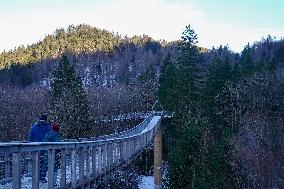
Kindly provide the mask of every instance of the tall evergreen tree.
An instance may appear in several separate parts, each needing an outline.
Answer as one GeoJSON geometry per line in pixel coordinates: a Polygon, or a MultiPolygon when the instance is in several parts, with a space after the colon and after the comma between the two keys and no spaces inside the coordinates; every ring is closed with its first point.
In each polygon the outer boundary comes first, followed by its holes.
{"type": "Polygon", "coordinates": [[[215,55],[213,59],[213,63],[208,66],[208,71],[207,76],[205,80],[205,86],[203,92],[203,98],[204,96],[203,105],[204,103],[206,113],[211,115],[216,113],[215,109],[217,105],[216,98],[216,97],[221,91],[224,86],[226,81],[228,81],[232,79],[232,68],[227,57],[225,60],[221,60],[218,56],[219,55],[215,55]]]}
{"type": "Polygon", "coordinates": [[[254,66],[253,62],[252,57],[253,48],[248,44],[247,44],[242,52],[241,56],[240,65],[240,71],[242,75],[250,75],[252,74],[254,70],[254,66]]]}
{"type": "Polygon", "coordinates": [[[89,129],[88,120],[89,122],[89,114],[86,93],[83,87],[82,82],[79,76],[77,76],[74,68],[69,62],[65,54],[61,59],[59,63],[53,73],[50,95],[51,95],[50,102],[50,110],[53,117],[61,125],[62,129],[63,136],[67,138],[75,138],[87,136],[89,129]]]}
{"type": "Polygon", "coordinates": [[[162,65],[161,68],[161,73],[159,79],[158,99],[159,99],[164,108],[169,111],[174,111],[176,107],[175,96],[175,85],[177,81],[176,80],[176,68],[171,59],[170,55],[168,55],[164,60],[162,65]]]}
{"type": "Polygon", "coordinates": [[[198,91],[199,80],[198,79],[198,67],[200,54],[196,45],[198,41],[197,40],[197,35],[191,27],[192,26],[188,25],[185,30],[182,34],[182,40],[180,44],[180,48],[178,54],[177,77],[177,92],[176,96],[179,100],[178,101],[179,111],[184,112],[192,111],[198,107],[196,103],[200,95],[198,91]]]}
{"type": "Polygon", "coordinates": [[[166,59],[162,68],[161,73],[159,93],[159,98],[165,108],[171,108],[170,110],[175,112],[175,116],[172,120],[172,122],[166,130],[169,146],[169,166],[170,188],[220,188],[226,179],[230,179],[225,176],[229,169],[228,163],[230,159],[228,140],[231,133],[227,118],[230,118],[232,112],[223,112],[221,116],[219,109],[225,104],[215,101],[219,94],[223,90],[225,83],[231,80],[232,70],[229,59],[226,55],[228,49],[218,49],[214,54],[213,63],[208,67],[208,71],[206,79],[202,67],[202,55],[196,46],[197,37],[193,30],[188,26],[183,34],[177,61],[176,68],[166,59]]]}
{"type": "Polygon", "coordinates": [[[232,67],[227,56],[223,61],[217,53],[214,56],[213,62],[208,68],[208,73],[205,82],[205,87],[203,91],[204,95],[203,105],[204,111],[204,117],[209,120],[207,127],[210,138],[209,151],[208,149],[207,160],[208,170],[214,174],[210,174],[210,179],[206,180],[206,182],[215,188],[219,187],[226,182],[231,182],[230,167],[230,163],[229,165],[231,154],[230,145],[229,141],[231,138],[233,130],[230,124],[232,113],[228,107],[230,107],[228,102],[227,95],[226,91],[224,90],[226,83],[231,82],[232,78],[232,67]]]}
{"type": "Polygon", "coordinates": [[[159,97],[164,107],[168,107],[175,112],[175,116],[170,127],[166,130],[170,147],[169,152],[169,166],[170,188],[191,188],[201,184],[200,179],[205,175],[200,172],[204,166],[204,158],[206,153],[199,153],[206,142],[206,130],[205,128],[207,121],[201,117],[197,110],[199,109],[200,104],[200,94],[201,77],[199,63],[200,65],[200,54],[196,45],[197,41],[197,36],[190,26],[187,26],[184,32],[183,32],[177,59],[177,64],[176,68],[166,59],[164,63],[164,67],[161,71],[161,75],[159,93],[159,97]]]}

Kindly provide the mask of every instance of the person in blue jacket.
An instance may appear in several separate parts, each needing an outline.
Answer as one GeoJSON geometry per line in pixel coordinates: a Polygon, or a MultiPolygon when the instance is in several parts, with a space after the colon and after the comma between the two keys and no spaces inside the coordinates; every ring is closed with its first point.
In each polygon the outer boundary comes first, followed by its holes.
{"type": "MultiPolygon", "coordinates": [[[[51,131],[50,131],[46,134],[44,138],[44,142],[60,142],[60,140],[59,125],[56,123],[52,123],[51,126],[51,131]]],[[[56,185],[57,179],[58,170],[60,167],[60,150],[55,150],[55,155],[54,172],[54,186],[58,186],[56,185]]]]}
{"type": "Polygon", "coordinates": [[[30,130],[29,135],[29,142],[43,142],[45,136],[50,130],[51,132],[51,126],[49,122],[47,120],[47,116],[43,114],[42,116],[41,114],[39,121],[33,124],[30,130]]]}
{"type": "MultiPolygon", "coordinates": [[[[51,131],[51,126],[49,122],[47,120],[47,116],[44,114],[42,114],[39,119],[39,121],[34,123],[31,128],[29,134],[29,142],[43,142],[44,140],[45,135],[50,131],[51,131]]],[[[48,169],[47,162],[47,152],[43,150],[41,150],[40,153],[40,181],[44,183],[48,182],[47,181],[45,177],[46,177],[46,173],[48,169]]]]}
{"type": "Polygon", "coordinates": [[[59,126],[57,123],[52,123],[51,125],[51,129],[45,136],[43,141],[46,142],[60,142],[60,139],[59,126]]]}

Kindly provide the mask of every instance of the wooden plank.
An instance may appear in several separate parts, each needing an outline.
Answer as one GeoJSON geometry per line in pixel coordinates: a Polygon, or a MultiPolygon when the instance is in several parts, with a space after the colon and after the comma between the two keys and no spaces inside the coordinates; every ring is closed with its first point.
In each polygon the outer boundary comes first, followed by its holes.
{"type": "Polygon", "coordinates": [[[147,136],[145,132],[143,135],[143,148],[147,146],[147,136]]]}
{"type": "Polygon", "coordinates": [[[110,164],[111,164],[110,160],[111,152],[110,148],[111,144],[108,144],[106,149],[107,151],[107,161],[106,159],[107,163],[106,161],[107,164],[106,167],[107,165],[106,169],[107,171],[110,170],[110,164]]]}
{"type": "Polygon", "coordinates": [[[49,149],[48,152],[48,189],[53,189],[54,187],[55,182],[54,177],[54,170],[55,154],[55,150],[53,149],[49,149]]]}
{"type": "Polygon", "coordinates": [[[139,149],[140,152],[144,147],[144,134],[140,136],[139,149]]]}
{"type": "Polygon", "coordinates": [[[137,138],[136,136],[133,140],[133,155],[136,154],[137,150],[137,138]]]}
{"type": "Polygon", "coordinates": [[[78,151],[79,155],[79,185],[81,189],[84,189],[84,151],[82,150],[84,150],[81,146],[78,151]]]}
{"type": "Polygon", "coordinates": [[[133,154],[133,149],[134,145],[133,142],[133,138],[131,138],[130,142],[129,140],[130,148],[129,157],[129,161],[130,161],[133,154]]]}
{"type": "Polygon", "coordinates": [[[142,135],[140,135],[138,139],[138,144],[137,142],[138,146],[137,151],[139,152],[141,150],[142,144],[142,135]]]}
{"type": "Polygon", "coordinates": [[[131,154],[131,140],[127,140],[127,148],[126,146],[127,152],[127,163],[129,163],[131,154]]]}
{"type": "Polygon", "coordinates": [[[115,150],[114,148],[115,154],[115,161],[114,161],[116,168],[118,166],[120,161],[118,160],[120,160],[119,156],[120,150],[120,143],[115,143],[115,150]]]}
{"type": "Polygon", "coordinates": [[[101,174],[102,168],[102,146],[99,146],[98,149],[98,168],[97,171],[98,169],[98,174],[101,174]]]}
{"type": "Polygon", "coordinates": [[[108,146],[108,150],[109,152],[108,155],[109,153],[108,158],[108,170],[112,170],[113,162],[113,143],[110,143],[108,146]]]}
{"type": "Polygon", "coordinates": [[[133,138],[132,141],[132,155],[131,156],[133,157],[136,151],[136,138],[133,138]]]}
{"type": "Polygon", "coordinates": [[[85,187],[86,189],[90,189],[91,176],[90,165],[90,147],[86,147],[85,159],[86,161],[86,179],[87,183],[85,187]]]}
{"type": "Polygon", "coordinates": [[[141,136],[138,136],[136,139],[136,153],[138,153],[140,149],[140,140],[141,136]]]}
{"type": "Polygon", "coordinates": [[[128,141],[127,139],[125,142],[124,148],[125,146],[124,151],[124,159],[126,163],[128,160],[128,153],[129,149],[127,148],[129,148],[128,141]]]}
{"type": "Polygon", "coordinates": [[[98,150],[97,152],[97,147],[95,146],[93,146],[91,151],[92,155],[92,166],[91,175],[93,179],[94,185],[96,185],[97,171],[97,158],[98,158],[97,154],[98,150]]]}
{"type": "Polygon", "coordinates": [[[119,161],[121,164],[124,160],[125,154],[124,155],[125,151],[125,142],[124,141],[120,141],[119,146],[119,161]]]}
{"type": "Polygon", "coordinates": [[[9,154],[5,154],[4,160],[5,166],[5,176],[4,174],[6,180],[7,179],[10,177],[10,167],[9,158],[9,154]]]}
{"type": "Polygon", "coordinates": [[[134,138],[134,147],[135,155],[138,151],[139,145],[138,147],[139,143],[139,136],[138,136],[134,138]]]}
{"type": "Polygon", "coordinates": [[[107,169],[107,157],[108,153],[107,148],[108,144],[105,144],[103,147],[103,173],[105,173],[107,169]]]}
{"type": "Polygon", "coordinates": [[[100,181],[101,180],[102,166],[102,146],[99,146],[98,149],[98,155],[97,153],[98,158],[98,162],[97,173],[99,176],[98,180],[100,181]]]}
{"type": "Polygon", "coordinates": [[[96,177],[96,171],[97,167],[96,163],[97,161],[96,162],[97,156],[97,148],[98,147],[94,146],[92,148],[92,176],[95,177],[96,177]]]}
{"type": "Polygon", "coordinates": [[[36,151],[32,152],[32,189],[39,189],[39,172],[40,174],[39,165],[39,151],[36,151]]]}
{"type": "Polygon", "coordinates": [[[123,163],[125,161],[127,156],[126,151],[126,141],[123,141],[122,144],[122,148],[121,152],[122,152],[121,156],[123,163]]]}
{"type": "Polygon", "coordinates": [[[72,150],[71,157],[71,185],[72,189],[76,189],[76,182],[77,184],[76,179],[77,181],[76,174],[76,168],[77,164],[76,153],[76,148],[72,150]]]}
{"type": "Polygon", "coordinates": [[[13,153],[12,156],[12,188],[15,189],[20,189],[21,187],[21,170],[20,172],[21,167],[20,156],[22,154],[18,153],[13,153]]]}
{"type": "Polygon", "coordinates": [[[60,185],[61,188],[66,188],[66,151],[64,147],[63,149],[61,149],[60,165],[61,170],[60,185]]]}

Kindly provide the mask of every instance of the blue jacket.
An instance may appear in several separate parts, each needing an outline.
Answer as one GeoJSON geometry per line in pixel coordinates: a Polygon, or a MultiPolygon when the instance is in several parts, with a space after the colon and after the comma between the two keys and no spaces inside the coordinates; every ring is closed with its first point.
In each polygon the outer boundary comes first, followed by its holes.
{"type": "Polygon", "coordinates": [[[60,135],[58,131],[50,131],[45,135],[44,140],[44,142],[60,142],[60,135]]]}
{"type": "Polygon", "coordinates": [[[40,122],[36,123],[33,124],[29,133],[29,142],[43,142],[45,136],[51,129],[50,123],[49,123],[45,121],[38,121],[40,122]]]}

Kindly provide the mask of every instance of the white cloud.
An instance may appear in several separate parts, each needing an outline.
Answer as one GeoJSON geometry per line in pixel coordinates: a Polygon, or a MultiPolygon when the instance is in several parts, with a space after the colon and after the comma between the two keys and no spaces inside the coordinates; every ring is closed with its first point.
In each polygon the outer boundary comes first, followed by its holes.
{"type": "MultiPolygon", "coordinates": [[[[34,11],[5,14],[0,17],[1,28],[0,43],[0,52],[4,49],[10,49],[16,46],[30,44],[36,42],[47,34],[51,34],[58,27],[66,27],[71,24],[77,25],[83,23],[89,24],[98,28],[105,29],[129,36],[136,35],[146,34],[156,39],[165,39],[169,41],[180,39],[181,34],[186,25],[191,24],[199,36],[199,45],[209,48],[216,46],[228,44],[233,50],[240,51],[247,42],[252,42],[256,40],[260,40],[261,36],[265,36],[272,31],[268,29],[264,30],[245,28],[232,24],[208,23],[206,19],[206,15],[200,8],[195,5],[194,1],[187,2],[175,1],[168,3],[162,0],[109,0],[94,4],[87,3],[76,7],[68,6],[64,7],[56,6],[51,9],[42,7],[33,9],[34,11]]],[[[270,34],[282,34],[281,31],[274,31],[270,34]]]]}
{"type": "Polygon", "coordinates": [[[217,47],[221,45],[226,45],[228,44],[231,49],[237,52],[241,52],[246,44],[249,43],[251,44],[257,41],[260,41],[262,37],[266,37],[270,34],[271,36],[275,36],[278,38],[284,35],[284,31],[272,29],[254,28],[243,28],[240,26],[232,24],[224,24],[214,25],[213,23],[209,23],[203,22],[205,23],[200,24],[197,30],[200,41],[199,45],[202,46],[209,48],[213,47],[213,46],[217,47]]]}
{"type": "Polygon", "coordinates": [[[156,39],[165,39],[169,41],[179,39],[183,28],[190,22],[192,23],[197,22],[202,19],[203,15],[202,11],[196,9],[193,5],[189,4],[173,3],[167,4],[161,0],[146,0],[142,1],[128,0],[123,0],[119,1],[108,1],[91,6],[79,7],[82,9],[67,8],[63,9],[57,8],[50,10],[35,10],[31,12],[25,12],[25,14],[15,13],[3,16],[0,17],[1,28],[0,43],[0,52],[4,49],[10,49],[21,44],[25,45],[36,42],[47,34],[54,32],[57,27],[66,27],[71,24],[77,25],[78,24],[84,23],[104,29],[120,33],[120,34],[129,36],[136,35],[146,34],[156,39]]]}

